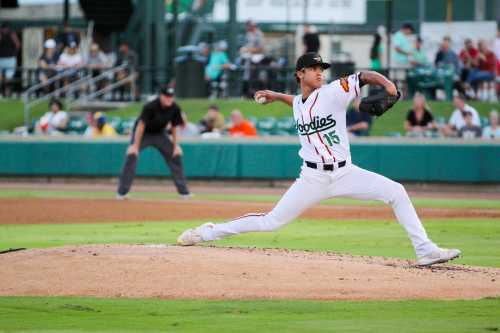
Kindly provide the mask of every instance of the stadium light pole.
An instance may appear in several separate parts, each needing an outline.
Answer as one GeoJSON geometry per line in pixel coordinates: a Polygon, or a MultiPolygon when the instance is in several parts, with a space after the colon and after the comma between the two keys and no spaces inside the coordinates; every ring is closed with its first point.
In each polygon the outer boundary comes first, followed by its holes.
{"type": "Polygon", "coordinates": [[[393,4],[392,0],[387,0],[386,3],[386,20],[387,42],[387,52],[386,56],[387,62],[387,67],[389,71],[391,67],[391,38],[393,22],[393,4]]]}
{"type": "Polygon", "coordinates": [[[286,15],[285,42],[285,55],[286,63],[288,66],[289,62],[289,38],[288,34],[290,30],[290,15],[289,0],[286,0],[286,15]]]}
{"type": "Polygon", "coordinates": [[[304,0],[303,14],[303,18],[304,26],[308,24],[308,0],[304,0]]]}
{"type": "Polygon", "coordinates": [[[64,0],[63,9],[64,10],[63,17],[63,24],[69,24],[70,11],[69,8],[69,0],[64,0]]]}
{"type": "Polygon", "coordinates": [[[424,23],[425,19],[425,0],[419,0],[419,34],[421,34],[422,24],[424,23]]]}
{"type": "Polygon", "coordinates": [[[228,7],[229,13],[228,32],[229,56],[232,62],[236,59],[237,40],[236,42],[237,30],[237,0],[232,0],[234,1],[229,1],[229,9],[228,7]]]}

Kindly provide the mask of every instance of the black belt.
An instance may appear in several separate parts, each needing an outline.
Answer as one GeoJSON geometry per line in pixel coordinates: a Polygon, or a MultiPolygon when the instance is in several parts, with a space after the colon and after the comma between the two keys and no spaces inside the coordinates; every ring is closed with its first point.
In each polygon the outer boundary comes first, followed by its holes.
{"type": "MultiPolygon", "coordinates": [[[[333,171],[334,169],[334,164],[323,164],[323,170],[326,171],[333,171]]],[[[315,169],[318,169],[318,164],[313,162],[305,161],[307,167],[315,169]]],[[[338,168],[341,168],[345,166],[346,165],[346,161],[340,161],[342,162],[338,162],[338,168]]]]}

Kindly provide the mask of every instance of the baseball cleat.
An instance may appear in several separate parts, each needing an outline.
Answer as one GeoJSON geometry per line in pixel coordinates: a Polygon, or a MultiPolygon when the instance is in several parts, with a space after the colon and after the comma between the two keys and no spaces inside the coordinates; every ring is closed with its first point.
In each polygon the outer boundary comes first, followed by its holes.
{"type": "Polygon", "coordinates": [[[450,249],[438,248],[438,249],[426,255],[418,257],[417,262],[417,266],[428,266],[439,263],[444,263],[448,261],[452,260],[460,256],[461,251],[457,249],[450,249]]]}
{"type": "Polygon", "coordinates": [[[205,227],[209,227],[213,228],[214,224],[209,222],[202,225],[198,227],[189,229],[183,232],[177,239],[177,244],[183,246],[191,246],[204,241],[201,234],[201,229],[205,227]]]}
{"type": "Polygon", "coordinates": [[[116,196],[116,200],[128,200],[129,198],[128,194],[120,195],[122,194],[117,193],[116,196]]]}
{"type": "Polygon", "coordinates": [[[180,199],[187,200],[192,199],[194,198],[194,194],[190,193],[187,193],[183,194],[179,194],[180,199]]]}

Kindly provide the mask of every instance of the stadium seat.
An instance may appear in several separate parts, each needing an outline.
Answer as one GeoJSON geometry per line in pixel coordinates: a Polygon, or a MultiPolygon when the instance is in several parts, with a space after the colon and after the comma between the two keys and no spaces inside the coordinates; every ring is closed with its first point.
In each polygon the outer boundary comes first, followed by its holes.
{"type": "Polygon", "coordinates": [[[118,134],[123,135],[127,135],[131,133],[133,129],[136,119],[135,117],[132,117],[125,120],[122,120],[119,126],[118,125],[119,132],[117,129],[118,134]]]}
{"type": "Polygon", "coordinates": [[[488,117],[481,117],[480,120],[480,124],[482,128],[483,126],[483,128],[489,125],[489,121],[488,117]]]}
{"type": "Polygon", "coordinates": [[[117,133],[120,133],[122,129],[121,127],[122,121],[120,117],[110,117],[108,121],[109,125],[113,127],[117,133]]]}
{"type": "Polygon", "coordinates": [[[260,135],[272,135],[274,134],[276,130],[276,126],[277,122],[275,118],[273,117],[266,117],[258,120],[256,127],[260,135]]]}
{"type": "Polygon", "coordinates": [[[86,130],[88,126],[87,122],[86,122],[85,118],[76,116],[71,116],[68,123],[68,127],[66,131],[67,134],[73,134],[82,135],[86,130]]]}
{"type": "Polygon", "coordinates": [[[276,135],[295,135],[296,133],[295,121],[294,121],[293,117],[283,117],[279,119],[278,119],[276,123],[276,135]]]}

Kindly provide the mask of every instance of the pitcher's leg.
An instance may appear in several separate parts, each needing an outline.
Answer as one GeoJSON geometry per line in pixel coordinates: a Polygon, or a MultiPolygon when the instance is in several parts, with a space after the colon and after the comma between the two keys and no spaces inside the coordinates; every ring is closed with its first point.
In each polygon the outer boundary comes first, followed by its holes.
{"type": "Polygon", "coordinates": [[[340,177],[331,187],[331,192],[332,196],[342,196],[365,200],[379,200],[391,205],[398,221],[405,229],[414,247],[417,256],[421,256],[436,250],[437,246],[429,239],[425,230],[418,216],[406,191],[402,185],[383,176],[360,168],[356,166],[352,165],[343,177],[340,177]]]}
{"type": "Polygon", "coordinates": [[[308,208],[318,202],[328,197],[327,183],[321,180],[317,181],[307,176],[301,176],[288,190],[273,209],[272,211],[266,214],[249,214],[225,223],[212,225],[208,224],[198,228],[203,241],[207,241],[219,239],[229,236],[242,233],[262,231],[272,231],[277,229],[292,221],[308,208]]]}

